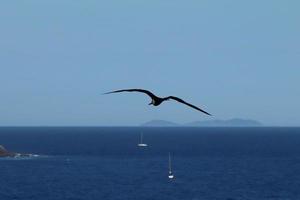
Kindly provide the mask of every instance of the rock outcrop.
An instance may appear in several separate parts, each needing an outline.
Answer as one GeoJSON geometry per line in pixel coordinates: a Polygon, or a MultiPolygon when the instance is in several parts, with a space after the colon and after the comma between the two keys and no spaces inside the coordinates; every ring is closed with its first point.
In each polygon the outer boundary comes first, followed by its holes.
{"type": "Polygon", "coordinates": [[[6,149],[4,146],[0,145],[0,157],[16,157],[14,158],[19,157],[30,157],[34,155],[31,154],[24,154],[20,153],[10,152],[7,150],[6,149]]]}
{"type": "Polygon", "coordinates": [[[4,146],[0,145],[0,157],[14,157],[15,155],[15,153],[10,152],[5,149],[4,146]]]}

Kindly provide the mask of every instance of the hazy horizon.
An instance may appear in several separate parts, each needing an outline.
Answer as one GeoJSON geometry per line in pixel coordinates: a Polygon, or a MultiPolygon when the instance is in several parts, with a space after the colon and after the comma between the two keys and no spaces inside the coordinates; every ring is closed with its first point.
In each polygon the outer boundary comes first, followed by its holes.
{"type": "Polygon", "coordinates": [[[300,77],[300,50],[299,1],[208,1],[156,1],[142,2],[137,0],[123,1],[39,1],[30,0],[26,1],[5,1],[0,4],[0,23],[1,27],[0,38],[0,89],[1,93],[0,116],[0,126],[133,126],[155,119],[160,119],[180,123],[195,121],[237,118],[258,120],[267,126],[300,126],[300,77]],[[150,99],[142,94],[134,93],[102,95],[102,93],[117,89],[142,88],[150,90],[159,96],[177,96],[200,107],[214,116],[210,117],[175,102],[167,102],[158,107],[148,106],[150,99]]]}
{"type": "Polygon", "coordinates": [[[10,127],[12,128],[17,127],[15,128],[22,127],[54,127],[52,128],[59,127],[113,127],[117,127],[115,128],[122,127],[164,127],[168,128],[173,126],[165,125],[159,126],[161,125],[154,125],[152,123],[156,124],[156,122],[160,123],[161,121],[164,122],[169,123],[174,123],[174,128],[175,127],[188,127],[209,128],[248,128],[246,127],[269,128],[274,127],[291,128],[295,127],[296,128],[300,127],[300,126],[294,125],[296,126],[290,125],[292,126],[270,125],[266,125],[259,121],[251,119],[241,119],[248,121],[248,120],[253,121],[260,123],[260,125],[249,125],[251,126],[243,125],[230,125],[230,124],[225,126],[219,125],[208,125],[210,126],[202,125],[190,125],[190,123],[204,122],[217,121],[228,121],[237,119],[239,120],[242,118],[232,118],[230,119],[223,119],[203,120],[195,121],[183,122],[179,122],[160,119],[155,119],[143,122],[139,124],[124,125],[120,124],[110,125],[67,125],[69,124],[63,125],[16,125],[0,126],[0,128],[10,127]],[[144,125],[151,122],[152,125],[144,125]]]}

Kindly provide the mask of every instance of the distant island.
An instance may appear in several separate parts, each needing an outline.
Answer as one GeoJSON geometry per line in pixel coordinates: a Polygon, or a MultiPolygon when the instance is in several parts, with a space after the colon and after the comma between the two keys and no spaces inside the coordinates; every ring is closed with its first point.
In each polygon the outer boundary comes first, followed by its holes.
{"type": "Polygon", "coordinates": [[[150,127],[152,126],[163,127],[167,126],[165,127],[172,126],[180,126],[180,125],[169,121],[163,120],[153,120],[146,122],[140,125],[143,126],[150,127]]]}
{"type": "Polygon", "coordinates": [[[15,158],[22,157],[29,157],[36,156],[38,155],[29,154],[17,153],[8,151],[4,146],[0,145],[0,157],[11,157],[15,158]]]}
{"type": "Polygon", "coordinates": [[[141,126],[148,127],[256,127],[263,126],[263,124],[255,120],[246,119],[234,118],[233,119],[225,120],[212,120],[200,121],[196,121],[184,124],[179,124],[172,122],[164,120],[152,120],[145,123],[141,124],[141,126]]]}

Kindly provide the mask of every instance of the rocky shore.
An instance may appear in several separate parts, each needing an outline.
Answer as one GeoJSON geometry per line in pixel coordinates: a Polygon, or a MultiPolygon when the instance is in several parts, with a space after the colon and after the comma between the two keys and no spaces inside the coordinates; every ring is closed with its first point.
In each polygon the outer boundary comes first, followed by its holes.
{"type": "Polygon", "coordinates": [[[0,145],[0,157],[15,157],[13,158],[22,157],[30,157],[34,155],[31,154],[25,154],[21,153],[11,152],[7,150],[6,149],[4,146],[0,145]]]}

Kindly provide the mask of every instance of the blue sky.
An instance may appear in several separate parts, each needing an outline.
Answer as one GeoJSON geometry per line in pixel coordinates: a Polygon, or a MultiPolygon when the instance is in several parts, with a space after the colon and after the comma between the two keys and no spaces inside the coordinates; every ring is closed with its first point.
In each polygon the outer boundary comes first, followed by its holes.
{"type": "Polygon", "coordinates": [[[1,126],[44,125],[74,125],[78,126],[89,125],[136,125],[152,119],[162,119],[182,123],[199,120],[239,118],[248,118],[258,120],[267,125],[300,126],[300,25],[299,1],[254,0],[250,1],[227,1],[195,0],[191,1],[165,0],[142,1],[138,0],[120,1],[66,1],[48,1],[28,0],[26,1],[2,1],[0,8],[0,89],[1,93],[0,122],[1,126]],[[147,106],[151,99],[141,94],[126,94],[100,95],[104,92],[124,88],[143,88],[151,90],[160,96],[176,95],[212,113],[212,118],[174,102],[169,102],[157,107],[147,106]]]}

